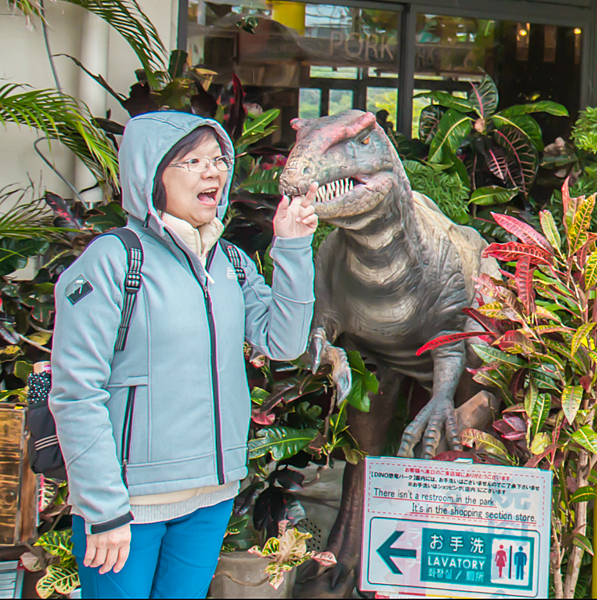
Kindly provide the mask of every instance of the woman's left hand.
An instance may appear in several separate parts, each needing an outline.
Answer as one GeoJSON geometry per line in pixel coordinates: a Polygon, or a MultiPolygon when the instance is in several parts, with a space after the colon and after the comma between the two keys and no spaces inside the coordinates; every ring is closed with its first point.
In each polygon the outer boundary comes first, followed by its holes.
{"type": "Polygon", "coordinates": [[[318,187],[318,183],[312,183],[307,192],[304,196],[297,196],[290,200],[287,196],[283,196],[282,200],[279,205],[273,221],[274,229],[274,233],[277,237],[288,238],[293,238],[306,236],[314,233],[318,224],[318,219],[313,205],[318,187]]]}

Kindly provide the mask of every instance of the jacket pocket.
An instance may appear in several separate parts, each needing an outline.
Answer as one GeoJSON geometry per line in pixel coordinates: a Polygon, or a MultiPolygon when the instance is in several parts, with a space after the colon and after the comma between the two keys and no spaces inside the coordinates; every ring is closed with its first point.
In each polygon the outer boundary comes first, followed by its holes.
{"type": "Polygon", "coordinates": [[[135,464],[148,462],[150,440],[149,435],[149,418],[148,385],[131,385],[127,386],[111,386],[107,388],[112,397],[107,404],[120,463],[135,464]]]}

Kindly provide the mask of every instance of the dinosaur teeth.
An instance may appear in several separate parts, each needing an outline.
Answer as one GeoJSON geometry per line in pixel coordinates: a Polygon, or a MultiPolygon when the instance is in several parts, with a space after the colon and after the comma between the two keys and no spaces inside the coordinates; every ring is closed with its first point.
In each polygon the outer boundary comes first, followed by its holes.
{"type": "Polygon", "coordinates": [[[330,182],[318,188],[315,201],[318,202],[328,202],[351,191],[354,187],[354,183],[349,177],[344,179],[330,182]]]}

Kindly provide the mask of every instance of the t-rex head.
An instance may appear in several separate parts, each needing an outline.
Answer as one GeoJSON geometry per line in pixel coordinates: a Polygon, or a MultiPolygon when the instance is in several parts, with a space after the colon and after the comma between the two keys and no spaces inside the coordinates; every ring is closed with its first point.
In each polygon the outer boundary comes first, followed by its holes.
{"type": "Polygon", "coordinates": [[[410,196],[410,187],[399,158],[392,144],[372,113],[355,110],[350,110],[333,116],[308,120],[296,119],[292,121],[293,128],[297,130],[297,141],[289,157],[280,179],[280,192],[289,196],[304,194],[312,182],[320,183],[315,207],[317,215],[324,220],[332,221],[337,218],[350,217],[369,212],[385,198],[392,187],[398,185],[410,196]]]}

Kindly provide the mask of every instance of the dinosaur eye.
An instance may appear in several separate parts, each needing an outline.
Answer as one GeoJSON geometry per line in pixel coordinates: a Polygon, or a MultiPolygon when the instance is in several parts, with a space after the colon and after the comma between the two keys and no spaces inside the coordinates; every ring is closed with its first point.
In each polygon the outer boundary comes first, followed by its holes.
{"type": "Polygon", "coordinates": [[[370,136],[367,136],[367,137],[362,140],[361,139],[361,144],[366,145],[368,145],[370,142],[370,136]]]}

